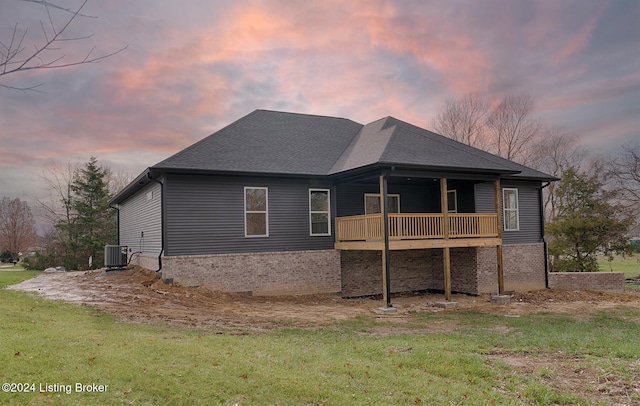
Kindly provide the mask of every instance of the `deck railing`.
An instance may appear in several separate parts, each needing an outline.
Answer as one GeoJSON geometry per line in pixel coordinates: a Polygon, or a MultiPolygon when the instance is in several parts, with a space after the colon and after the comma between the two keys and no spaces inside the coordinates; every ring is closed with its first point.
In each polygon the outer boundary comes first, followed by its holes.
{"type": "MultiPolygon", "coordinates": [[[[444,228],[444,215],[440,213],[388,213],[389,240],[416,239],[440,239],[445,238],[445,230],[448,238],[465,238],[498,237],[498,219],[497,214],[459,213],[448,213],[448,229],[444,228]]],[[[362,215],[336,218],[336,241],[378,241],[383,239],[382,214],[377,214],[362,215]]]]}

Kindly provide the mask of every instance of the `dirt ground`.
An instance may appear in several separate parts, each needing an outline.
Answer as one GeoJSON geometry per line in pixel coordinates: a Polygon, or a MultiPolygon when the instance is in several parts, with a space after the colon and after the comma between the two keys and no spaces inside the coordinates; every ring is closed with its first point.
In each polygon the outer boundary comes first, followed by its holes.
{"type": "MultiPolygon", "coordinates": [[[[464,311],[468,310],[503,315],[507,317],[521,317],[539,311],[587,315],[593,312],[619,305],[640,306],[640,290],[630,290],[623,294],[547,290],[512,294],[510,304],[494,304],[488,296],[453,295],[452,300],[458,304],[455,308],[445,310],[435,305],[444,301],[443,295],[423,293],[392,296],[392,303],[398,312],[385,314],[379,310],[383,304],[380,298],[348,299],[327,295],[275,297],[258,297],[209,290],[205,287],[185,287],[177,285],[166,285],[151,271],[136,267],[127,270],[106,272],[102,270],[43,274],[7,289],[37,292],[46,298],[93,306],[115,315],[122,321],[145,323],[164,321],[168,323],[218,329],[225,333],[246,334],[247,331],[266,330],[285,326],[311,328],[329,324],[337,320],[348,320],[364,315],[387,321],[366,334],[381,336],[403,333],[412,334],[425,334],[454,331],[457,326],[451,322],[433,321],[427,330],[403,328],[402,324],[408,321],[408,312],[464,311]]],[[[636,361],[632,379],[623,379],[600,369],[591,367],[584,357],[578,357],[562,352],[555,353],[525,354],[497,349],[486,354],[488,363],[500,362],[511,366],[516,373],[541,376],[547,385],[558,390],[576,393],[592,401],[620,405],[640,404],[640,360],[636,361]]]]}
{"type": "Polygon", "coordinates": [[[444,302],[444,295],[425,293],[392,296],[392,304],[397,309],[397,313],[382,313],[378,310],[384,305],[380,298],[346,299],[330,295],[261,297],[208,290],[206,287],[188,287],[164,284],[155,273],[139,267],[133,267],[127,270],[106,272],[102,270],[78,272],[44,273],[35,278],[10,287],[10,289],[36,292],[49,299],[95,306],[124,320],[146,323],[162,320],[174,324],[201,326],[233,327],[254,329],[286,326],[311,327],[354,318],[361,315],[375,315],[379,318],[400,321],[411,311],[453,311],[470,310],[516,317],[532,312],[545,311],[578,314],[584,314],[622,304],[640,306],[640,291],[632,291],[622,294],[546,290],[513,294],[509,304],[492,303],[489,296],[453,295],[452,301],[457,303],[457,308],[444,310],[435,305],[439,302],[444,302]]]}

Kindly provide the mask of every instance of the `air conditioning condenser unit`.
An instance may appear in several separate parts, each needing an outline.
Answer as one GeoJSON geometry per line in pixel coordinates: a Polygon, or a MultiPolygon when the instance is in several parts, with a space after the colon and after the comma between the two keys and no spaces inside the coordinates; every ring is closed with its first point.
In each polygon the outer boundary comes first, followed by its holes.
{"type": "Polygon", "coordinates": [[[107,271],[111,270],[115,270],[124,269],[127,267],[127,253],[128,247],[119,245],[105,245],[105,267],[107,271]]]}

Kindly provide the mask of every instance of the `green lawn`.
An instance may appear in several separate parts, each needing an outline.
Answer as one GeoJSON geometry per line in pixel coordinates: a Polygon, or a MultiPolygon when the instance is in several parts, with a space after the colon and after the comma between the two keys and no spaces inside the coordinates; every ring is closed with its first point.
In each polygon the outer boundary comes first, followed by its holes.
{"type": "Polygon", "coordinates": [[[607,261],[604,257],[600,256],[598,260],[598,264],[601,270],[607,272],[611,271],[618,272],[624,272],[626,278],[632,277],[636,277],[640,275],[640,254],[634,254],[633,256],[624,258],[620,256],[616,256],[611,262],[607,261]]]}
{"type": "Polygon", "coordinates": [[[40,271],[27,271],[23,269],[19,264],[15,266],[3,266],[0,270],[0,289],[6,286],[18,283],[24,280],[32,278],[40,274],[40,271]]]}
{"type": "MultiPolygon", "coordinates": [[[[640,403],[640,395],[633,388],[640,377],[640,309],[622,307],[588,316],[574,315],[533,314],[517,318],[458,311],[410,313],[409,319],[381,321],[369,316],[316,329],[287,328],[264,331],[229,329],[199,329],[164,325],[142,325],[119,322],[109,315],[89,307],[50,301],[22,292],[0,290],[0,382],[26,385],[31,392],[0,392],[0,403],[20,405],[86,405],[157,404],[180,405],[202,404],[311,405],[436,405],[608,404],[596,402],[607,391],[628,388],[628,403],[640,403]],[[76,392],[76,384],[91,385],[104,392],[76,392]]],[[[0,272],[0,287],[34,275],[26,272],[0,272]]]]}

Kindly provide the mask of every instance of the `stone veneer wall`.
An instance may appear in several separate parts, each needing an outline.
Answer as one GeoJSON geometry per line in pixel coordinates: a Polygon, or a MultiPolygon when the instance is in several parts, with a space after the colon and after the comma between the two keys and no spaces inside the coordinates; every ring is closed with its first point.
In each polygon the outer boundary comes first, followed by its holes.
{"type": "MultiPolygon", "coordinates": [[[[256,295],[333,293],[341,292],[344,297],[368,296],[382,293],[382,278],[381,255],[380,251],[355,251],[313,250],[308,251],[182,256],[163,257],[162,278],[171,278],[176,282],[187,286],[206,285],[216,289],[237,292],[250,292],[256,295]]],[[[431,289],[444,291],[443,249],[390,251],[391,283],[392,293],[431,289]]],[[[497,263],[495,247],[451,248],[451,264],[452,292],[472,294],[497,293],[497,263]]],[[[503,245],[505,291],[527,291],[545,288],[544,259],[544,244],[503,245]]],[[[157,256],[139,256],[131,262],[154,271],[158,266],[157,256]]]]}
{"type": "MultiPolygon", "coordinates": [[[[392,293],[431,289],[444,291],[443,249],[418,250],[390,251],[390,260],[391,278],[390,289],[392,293]]],[[[473,294],[496,293],[498,289],[496,247],[466,247],[451,249],[451,275],[453,292],[473,294]]],[[[503,245],[503,257],[505,290],[518,291],[527,291],[545,288],[544,251],[543,244],[503,245]]],[[[342,295],[348,297],[373,295],[382,293],[382,276],[381,255],[380,251],[341,251],[342,295]]]]}
{"type": "MultiPolygon", "coordinates": [[[[406,250],[390,251],[390,291],[394,293],[431,289],[438,290],[444,290],[444,276],[443,253],[442,249],[426,249],[424,250],[406,250]]],[[[381,252],[377,251],[341,251],[342,284],[342,295],[346,297],[368,296],[382,293],[382,275],[381,252]]],[[[477,280],[475,276],[476,262],[476,248],[451,248],[452,291],[476,294],[477,280]]]]}
{"type": "MultiPolygon", "coordinates": [[[[503,245],[503,260],[505,291],[516,291],[523,292],[537,290],[546,288],[544,246],[541,242],[536,244],[519,244],[503,245]]],[[[478,247],[478,293],[497,293],[498,289],[496,247],[478,247]]]]}
{"type": "Polygon", "coordinates": [[[159,266],[158,255],[134,254],[131,260],[131,263],[153,271],[157,270],[159,266]]]}
{"type": "Polygon", "coordinates": [[[549,275],[549,287],[553,289],[578,290],[590,290],[614,293],[623,293],[625,289],[625,278],[623,272],[581,272],[577,273],[573,272],[551,272],[549,275]]]}
{"type": "Polygon", "coordinates": [[[503,246],[503,258],[505,289],[507,291],[515,291],[524,292],[537,290],[546,288],[545,266],[544,243],[536,244],[516,244],[503,246]]]}
{"type": "MultiPolygon", "coordinates": [[[[341,263],[342,295],[346,297],[353,297],[374,295],[382,293],[382,267],[380,251],[340,251],[341,263]]],[[[390,259],[391,279],[390,288],[392,293],[408,291],[429,289],[434,283],[433,278],[436,277],[430,270],[429,264],[433,262],[433,250],[408,250],[406,251],[390,251],[390,259]]]]}
{"type": "Polygon", "coordinates": [[[339,293],[341,289],[340,272],[340,253],[335,250],[310,250],[308,251],[277,252],[207,255],[175,256],[163,257],[162,277],[187,286],[205,285],[215,289],[234,292],[244,292],[256,295],[289,295],[327,293],[339,293]]]}

